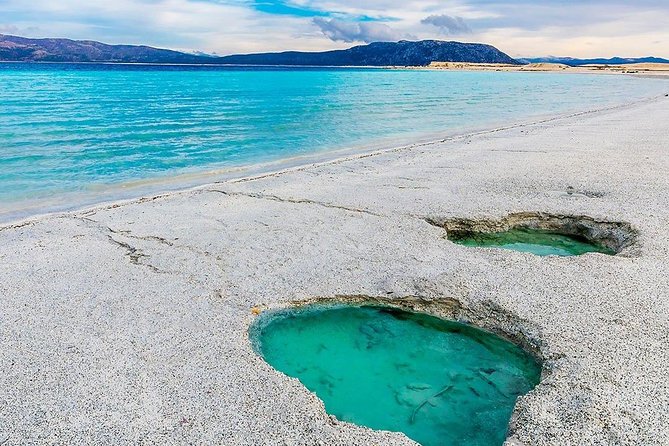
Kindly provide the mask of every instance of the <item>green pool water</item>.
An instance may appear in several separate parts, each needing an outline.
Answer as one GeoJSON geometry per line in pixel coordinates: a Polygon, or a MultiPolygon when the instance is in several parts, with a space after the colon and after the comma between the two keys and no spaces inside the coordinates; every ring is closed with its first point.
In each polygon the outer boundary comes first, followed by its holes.
{"type": "Polygon", "coordinates": [[[342,420],[380,430],[399,431],[425,446],[450,445],[502,445],[506,436],[507,428],[517,397],[528,392],[539,382],[541,368],[534,358],[515,345],[495,335],[466,325],[421,314],[383,307],[316,306],[303,309],[263,313],[251,330],[252,339],[259,354],[276,369],[298,379],[324,402],[327,412],[342,420]]]}
{"type": "Polygon", "coordinates": [[[615,251],[609,248],[589,242],[582,238],[545,231],[524,229],[513,229],[505,232],[489,233],[469,233],[465,236],[453,235],[448,236],[449,240],[462,245],[472,247],[486,247],[499,248],[530,253],[540,256],[575,256],[591,252],[595,252],[614,255],[615,251]]]}

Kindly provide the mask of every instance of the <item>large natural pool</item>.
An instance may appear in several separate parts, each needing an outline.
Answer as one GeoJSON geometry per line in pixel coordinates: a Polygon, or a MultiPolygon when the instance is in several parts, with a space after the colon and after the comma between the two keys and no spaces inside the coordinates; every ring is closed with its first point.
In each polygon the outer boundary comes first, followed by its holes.
{"type": "Polygon", "coordinates": [[[425,446],[448,445],[502,445],[506,436],[507,428],[517,397],[530,391],[540,380],[541,367],[533,357],[512,343],[491,333],[455,322],[387,307],[367,306],[313,306],[305,308],[263,313],[250,330],[253,342],[261,356],[277,370],[296,378],[323,400],[327,412],[342,420],[380,430],[399,431],[425,446]]]}

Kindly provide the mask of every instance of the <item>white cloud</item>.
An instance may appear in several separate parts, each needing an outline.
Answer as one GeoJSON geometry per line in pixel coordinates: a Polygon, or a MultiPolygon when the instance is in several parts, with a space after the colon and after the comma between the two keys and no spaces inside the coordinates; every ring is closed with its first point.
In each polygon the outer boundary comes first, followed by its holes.
{"type": "Polygon", "coordinates": [[[455,35],[462,34],[467,34],[472,32],[471,30],[463,18],[458,16],[451,16],[444,14],[439,15],[431,15],[421,20],[421,24],[432,25],[440,29],[443,34],[451,34],[455,35]]]}
{"type": "Polygon", "coordinates": [[[399,40],[409,37],[394,30],[389,26],[383,23],[373,22],[361,22],[347,21],[335,19],[326,19],[319,17],[313,19],[313,23],[318,27],[324,35],[333,41],[340,41],[349,43],[354,42],[361,42],[394,41],[399,40]]]}
{"type": "Polygon", "coordinates": [[[16,34],[19,32],[19,28],[14,25],[8,24],[0,24],[0,34],[16,34]]]}

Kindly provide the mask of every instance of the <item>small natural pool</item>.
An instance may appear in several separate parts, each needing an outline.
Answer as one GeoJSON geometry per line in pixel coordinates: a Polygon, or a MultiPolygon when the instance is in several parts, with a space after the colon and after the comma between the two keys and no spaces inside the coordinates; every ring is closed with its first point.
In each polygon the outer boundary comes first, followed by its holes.
{"type": "Polygon", "coordinates": [[[342,420],[380,430],[400,431],[424,446],[451,445],[502,445],[506,436],[507,428],[517,397],[530,391],[540,380],[541,367],[533,357],[512,343],[491,333],[455,322],[387,307],[367,306],[312,306],[304,308],[262,313],[250,331],[255,347],[268,363],[281,372],[298,379],[324,402],[327,412],[342,420]]]}
{"type": "Polygon", "coordinates": [[[501,232],[465,232],[461,233],[453,232],[448,234],[448,239],[458,244],[471,247],[491,247],[530,253],[540,256],[575,256],[592,252],[614,255],[615,251],[605,246],[593,243],[582,237],[561,234],[554,232],[535,229],[517,228],[501,232]]]}

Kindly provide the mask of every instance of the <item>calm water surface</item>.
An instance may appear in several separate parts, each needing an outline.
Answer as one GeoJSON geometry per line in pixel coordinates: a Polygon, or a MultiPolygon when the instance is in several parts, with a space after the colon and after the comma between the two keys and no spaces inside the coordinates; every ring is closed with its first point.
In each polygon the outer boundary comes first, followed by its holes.
{"type": "Polygon", "coordinates": [[[540,381],[541,366],[531,356],[513,344],[490,333],[465,325],[420,314],[382,307],[315,307],[262,314],[250,332],[256,347],[268,363],[280,371],[299,380],[322,399],[328,412],[343,420],[377,429],[403,432],[424,446],[499,446],[504,442],[510,418],[517,398],[528,392],[540,381]]]}
{"type": "Polygon", "coordinates": [[[401,71],[362,69],[263,69],[44,64],[0,64],[0,221],[46,210],[75,208],[84,204],[148,192],[153,181],[184,175],[178,184],[208,182],[216,177],[187,178],[192,174],[216,170],[224,171],[239,167],[341,149],[399,145],[417,139],[434,137],[498,123],[522,120],[535,115],[552,114],[622,103],[661,93],[664,83],[652,80],[618,76],[603,76],[513,73],[401,71]],[[139,182],[142,186],[130,191],[123,187],[139,182]]]}
{"type": "Polygon", "coordinates": [[[529,253],[541,256],[559,256],[563,257],[580,255],[593,252],[611,255],[616,255],[615,251],[602,245],[595,244],[583,238],[541,230],[519,228],[501,232],[485,233],[476,233],[453,237],[449,235],[449,239],[464,246],[475,247],[498,248],[529,253]]]}

